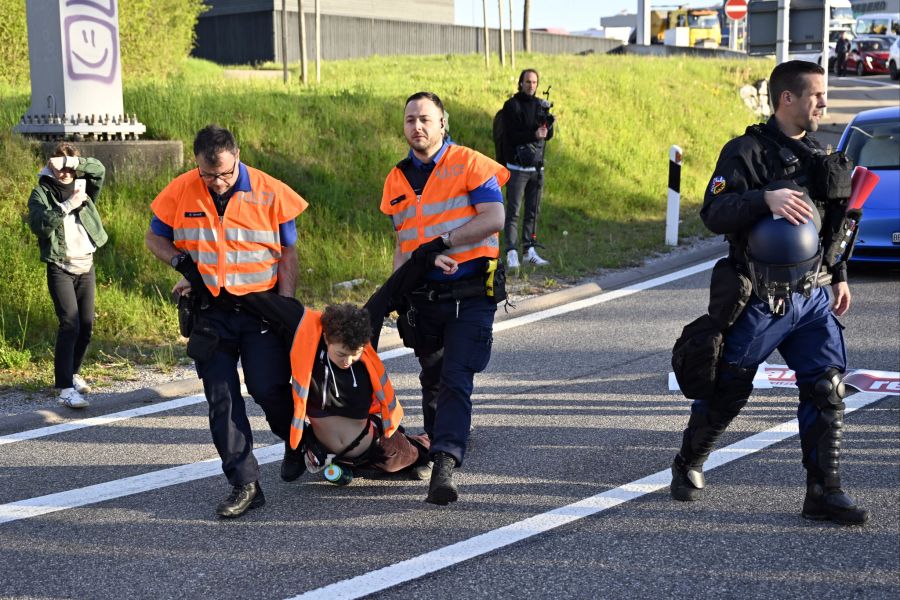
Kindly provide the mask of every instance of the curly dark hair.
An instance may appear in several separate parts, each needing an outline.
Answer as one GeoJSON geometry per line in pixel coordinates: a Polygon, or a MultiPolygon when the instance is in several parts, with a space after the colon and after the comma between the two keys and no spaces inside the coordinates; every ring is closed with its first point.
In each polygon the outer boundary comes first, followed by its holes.
{"type": "Polygon", "coordinates": [[[362,347],[371,340],[372,332],[369,313],[366,309],[347,303],[326,306],[321,318],[323,331],[329,343],[340,343],[351,349],[357,349],[362,347]]]}

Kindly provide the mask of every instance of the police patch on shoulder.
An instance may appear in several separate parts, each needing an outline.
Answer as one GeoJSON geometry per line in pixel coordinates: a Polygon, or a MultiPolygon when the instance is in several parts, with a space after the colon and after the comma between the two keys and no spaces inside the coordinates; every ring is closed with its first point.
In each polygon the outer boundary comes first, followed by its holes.
{"type": "Polygon", "coordinates": [[[726,184],[724,177],[720,176],[715,176],[710,185],[710,192],[715,195],[720,193],[725,190],[726,184]]]}

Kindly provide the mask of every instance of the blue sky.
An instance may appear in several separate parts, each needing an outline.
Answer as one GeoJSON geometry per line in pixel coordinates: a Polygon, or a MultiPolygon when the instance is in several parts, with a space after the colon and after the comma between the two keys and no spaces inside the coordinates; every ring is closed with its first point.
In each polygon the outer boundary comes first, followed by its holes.
{"type": "MultiPolygon", "coordinates": [[[[531,0],[531,23],[533,28],[560,27],[573,31],[600,27],[600,17],[614,15],[624,10],[634,13],[637,11],[637,0],[531,0]]],[[[482,0],[455,0],[455,23],[463,25],[482,25],[483,15],[482,0]]],[[[498,0],[487,0],[489,25],[496,27],[498,22],[498,0]]],[[[515,28],[521,28],[524,0],[513,0],[514,24],[515,28]]],[[[651,2],[652,5],[672,5],[685,3],[704,6],[719,4],[716,0],[710,0],[706,2],[678,2],[674,1],[651,2]]],[[[502,0],[504,15],[504,25],[508,27],[508,0],[502,0]]]]}

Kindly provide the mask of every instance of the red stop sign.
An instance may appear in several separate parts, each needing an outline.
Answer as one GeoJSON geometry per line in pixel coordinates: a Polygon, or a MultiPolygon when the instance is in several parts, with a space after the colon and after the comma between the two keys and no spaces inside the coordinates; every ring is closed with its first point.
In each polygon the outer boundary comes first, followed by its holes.
{"type": "Polygon", "coordinates": [[[727,0],[724,6],[724,10],[727,17],[733,20],[739,20],[745,17],[747,13],[747,0],[727,0]]]}

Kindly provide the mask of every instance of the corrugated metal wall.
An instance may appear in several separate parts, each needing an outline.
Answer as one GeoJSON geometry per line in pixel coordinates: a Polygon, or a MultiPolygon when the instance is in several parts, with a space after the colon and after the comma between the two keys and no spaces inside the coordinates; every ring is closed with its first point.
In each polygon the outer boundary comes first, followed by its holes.
{"type": "MultiPolygon", "coordinates": [[[[468,54],[483,52],[483,30],[477,27],[329,15],[321,15],[322,60],[335,60],[384,55],[468,54]]],[[[222,64],[246,64],[281,59],[281,12],[275,11],[200,18],[197,28],[197,46],[192,54],[222,64]]],[[[622,45],[616,40],[532,32],[533,52],[555,54],[606,53],[622,45]]],[[[288,61],[299,61],[299,23],[296,12],[288,11],[288,61]]],[[[306,21],[308,58],[314,60],[315,15],[306,13],[306,21]]],[[[498,29],[491,29],[490,34],[490,49],[496,53],[499,47],[498,29]]],[[[516,32],[517,51],[521,53],[524,49],[522,32],[516,32]]],[[[506,31],[505,46],[510,41],[506,31]]]]}

